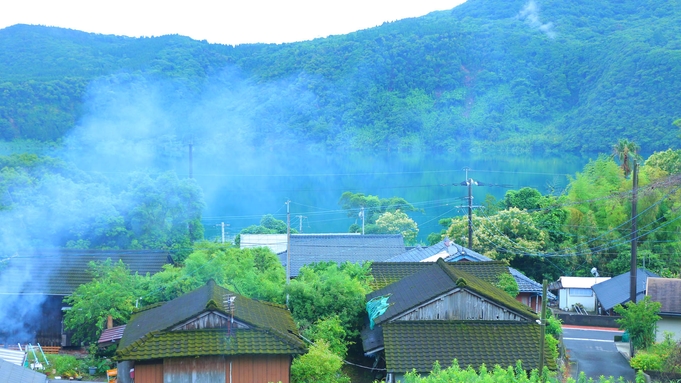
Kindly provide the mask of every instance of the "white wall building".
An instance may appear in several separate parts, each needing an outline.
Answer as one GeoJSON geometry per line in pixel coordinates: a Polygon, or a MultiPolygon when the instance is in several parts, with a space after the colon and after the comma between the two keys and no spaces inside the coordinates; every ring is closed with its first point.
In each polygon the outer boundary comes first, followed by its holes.
{"type": "Polygon", "coordinates": [[[595,311],[596,307],[596,297],[592,289],[592,286],[610,279],[610,277],[567,277],[563,276],[556,282],[552,286],[552,290],[558,290],[559,302],[559,309],[566,311],[570,311],[574,310],[574,305],[580,304],[588,311],[595,311]]]}

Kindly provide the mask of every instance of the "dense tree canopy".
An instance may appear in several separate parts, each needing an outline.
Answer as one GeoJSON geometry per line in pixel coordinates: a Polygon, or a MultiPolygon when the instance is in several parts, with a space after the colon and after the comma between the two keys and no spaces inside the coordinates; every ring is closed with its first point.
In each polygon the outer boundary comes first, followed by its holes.
{"type": "MultiPolygon", "coordinates": [[[[555,151],[609,151],[612,144],[603,137],[625,136],[646,148],[661,150],[670,146],[678,133],[671,123],[679,120],[677,100],[681,87],[679,8],[672,2],[656,0],[642,6],[612,1],[605,2],[541,0],[531,13],[523,12],[526,1],[470,0],[452,10],[394,22],[350,34],[289,44],[218,45],[174,35],[139,39],[91,34],[58,28],[18,25],[0,31],[0,139],[58,140],[92,110],[87,102],[96,84],[123,82],[136,77],[169,83],[166,94],[182,110],[193,110],[219,84],[233,91],[244,90],[241,102],[248,100],[249,107],[233,109],[254,133],[248,140],[254,146],[302,142],[335,148],[372,150],[384,148],[405,149],[555,151]],[[226,70],[236,72],[237,76],[224,76],[226,70]]],[[[181,136],[188,121],[179,114],[175,134],[181,136]]]]}
{"type": "Polygon", "coordinates": [[[204,204],[201,190],[193,179],[180,179],[172,172],[151,175],[146,173],[138,172],[113,180],[96,173],[82,171],[71,164],[60,159],[30,154],[16,154],[9,156],[0,156],[0,220],[0,236],[3,240],[5,252],[24,247],[60,247],[106,249],[177,249],[179,254],[194,241],[203,238],[203,227],[200,220],[204,204]]]}

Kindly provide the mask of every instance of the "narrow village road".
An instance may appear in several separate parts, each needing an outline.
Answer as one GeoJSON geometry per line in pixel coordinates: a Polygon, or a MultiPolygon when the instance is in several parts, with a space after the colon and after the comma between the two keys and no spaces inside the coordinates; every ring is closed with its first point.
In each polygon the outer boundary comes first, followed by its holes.
{"type": "Polygon", "coordinates": [[[605,376],[624,377],[625,381],[634,382],[635,377],[635,373],[625,358],[617,349],[613,340],[615,335],[621,335],[622,331],[612,330],[598,330],[582,328],[567,328],[563,327],[563,340],[568,352],[571,362],[576,362],[576,367],[571,371],[571,375],[576,379],[579,372],[584,372],[587,378],[592,378],[596,381],[601,375],[605,376]]]}

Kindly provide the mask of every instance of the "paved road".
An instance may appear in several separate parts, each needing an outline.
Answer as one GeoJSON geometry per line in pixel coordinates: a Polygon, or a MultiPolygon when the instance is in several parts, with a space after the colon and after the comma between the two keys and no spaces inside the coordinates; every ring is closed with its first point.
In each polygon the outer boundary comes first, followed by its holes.
{"type": "Polygon", "coordinates": [[[614,336],[621,334],[621,331],[611,331],[563,328],[563,340],[568,352],[571,361],[576,361],[578,364],[578,371],[572,370],[573,377],[576,379],[579,372],[584,372],[587,378],[591,378],[598,379],[601,375],[605,376],[624,377],[627,381],[634,382],[635,376],[634,370],[630,367],[628,362],[618,351],[613,340],[614,336]]]}

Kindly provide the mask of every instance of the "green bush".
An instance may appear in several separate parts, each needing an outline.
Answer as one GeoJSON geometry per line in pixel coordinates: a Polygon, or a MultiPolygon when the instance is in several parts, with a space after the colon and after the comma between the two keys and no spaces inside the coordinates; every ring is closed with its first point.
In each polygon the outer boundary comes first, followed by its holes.
{"type": "Polygon", "coordinates": [[[648,371],[660,371],[663,365],[664,359],[662,355],[651,352],[643,351],[639,351],[630,361],[631,367],[637,370],[648,371]]]}
{"type": "Polygon", "coordinates": [[[295,359],[291,366],[291,381],[294,383],[349,383],[350,379],[342,375],[341,370],[343,363],[343,359],[339,356],[330,351],[328,343],[323,340],[319,340],[315,345],[311,346],[307,354],[301,356],[295,359]]]}

